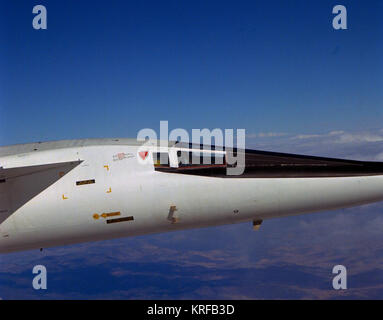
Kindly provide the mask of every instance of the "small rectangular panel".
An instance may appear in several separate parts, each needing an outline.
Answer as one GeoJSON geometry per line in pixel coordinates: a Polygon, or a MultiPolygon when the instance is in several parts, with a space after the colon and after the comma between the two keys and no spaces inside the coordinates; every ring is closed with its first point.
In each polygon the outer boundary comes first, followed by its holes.
{"type": "Polygon", "coordinates": [[[134,217],[132,216],[128,216],[130,217],[118,218],[114,219],[110,219],[106,221],[108,223],[106,224],[115,223],[127,221],[133,221],[134,219],[134,217]]]}
{"type": "Polygon", "coordinates": [[[93,184],[95,183],[95,179],[90,179],[92,180],[86,180],[78,181],[77,180],[76,185],[80,186],[81,185],[93,184]]]}

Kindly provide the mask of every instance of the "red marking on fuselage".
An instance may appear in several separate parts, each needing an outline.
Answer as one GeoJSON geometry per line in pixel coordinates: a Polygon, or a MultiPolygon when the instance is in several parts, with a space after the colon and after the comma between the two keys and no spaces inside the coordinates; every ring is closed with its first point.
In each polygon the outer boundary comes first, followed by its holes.
{"type": "Polygon", "coordinates": [[[141,151],[143,152],[139,152],[139,156],[143,159],[141,160],[145,160],[148,155],[148,151],[141,151]]]}

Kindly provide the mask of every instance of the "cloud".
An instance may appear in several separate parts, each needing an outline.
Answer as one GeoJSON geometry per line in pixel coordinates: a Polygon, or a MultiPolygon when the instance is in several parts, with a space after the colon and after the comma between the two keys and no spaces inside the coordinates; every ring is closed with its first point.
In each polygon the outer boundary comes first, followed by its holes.
{"type": "Polygon", "coordinates": [[[296,139],[300,140],[305,139],[312,139],[317,140],[321,139],[327,143],[348,143],[375,142],[379,142],[383,141],[383,136],[379,134],[369,133],[370,132],[354,133],[349,133],[342,131],[333,131],[323,134],[302,134],[296,135],[291,137],[292,140],[296,139]]]}
{"type": "Polygon", "coordinates": [[[268,132],[264,133],[262,132],[260,133],[254,133],[246,134],[246,137],[251,139],[258,138],[265,138],[280,137],[288,135],[286,133],[276,132],[268,132]]]}
{"type": "Polygon", "coordinates": [[[314,133],[286,134],[275,139],[264,137],[258,137],[257,139],[247,138],[247,148],[254,149],[281,152],[321,156],[339,158],[343,158],[361,160],[381,161],[383,157],[383,131],[380,129],[361,132],[348,132],[341,130],[335,130],[325,133],[314,133]]]}
{"type": "Polygon", "coordinates": [[[383,161],[383,152],[382,152],[378,154],[377,154],[375,158],[376,161],[383,161]]]}
{"type": "Polygon", "coordinates": [[[344,144],[353,143],[360,143],[364,142],[368,143],[373,142],[383,142],[383,129],[378,129],[380,130],[361,132],[346,132],[342,130],[334,130],[326,133],[322,133],[318,134],[310,133],[293,134],[277,132],[259,133],[255,133],[247,134],[246,137],[250,139],[259,138],[281,137],[285,137],[290,140],[311,140],[316,143],[320,142],[333,144],[336,143],[344,144]]]}
{"type": "Polygon", "coordinates": [[[339,135],[338,136],[338,140],[334,141],[337,143],[346,143],[365,142],[378,142],[383,141],[383,136],[375,134],[367,133],[352,134],[348,133],[343,133],[339,135]]]}
{"type": "Polygon", "coordinates": [[[322,137],[325,135],[313,134],[301,134],[291,137],[291,139],[310,139],[315,138],[322,137]]]}

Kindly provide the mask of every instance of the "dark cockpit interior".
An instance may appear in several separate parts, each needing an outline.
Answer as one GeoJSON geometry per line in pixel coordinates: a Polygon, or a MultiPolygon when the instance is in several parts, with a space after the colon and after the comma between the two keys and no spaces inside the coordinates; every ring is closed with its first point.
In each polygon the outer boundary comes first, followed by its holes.
{"type": "Polygon", "coordinates": [[[177,168],[172,167],[165,163],[159,162],[155,163],[155,170],[164,172],[208,176],[214,177],[241,178],[278,178],[301,177],[345,177],[352,176],[383,175],[383,162],[361,161],[320,157],[264,151],[252,150],[240,150],[232,149],[226,151],[226,155],[210,154],[201,156],[197,155],[193,152],[178,154],[179,164],[177,168]],[[242,174],[238,176],[228,175],[226,171],[229,166],[237,166],[233,161],[240,158],[244,159],[244,170],[242,174]],[[194,161],[198,156],[201,161],[194,161]],[[184,160],[189,158],[189,162],[184,160]]]}

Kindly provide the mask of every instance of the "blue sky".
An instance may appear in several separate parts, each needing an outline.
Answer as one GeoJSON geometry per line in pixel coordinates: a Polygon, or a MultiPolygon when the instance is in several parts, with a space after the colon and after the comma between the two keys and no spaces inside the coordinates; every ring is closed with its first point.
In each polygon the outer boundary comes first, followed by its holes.
{"type": "MultiPolygon", "coordinates": [[[[0,145],[38,141],[95,137],[135,137],[141,128],[159,129],[160,120],[168,120],[170,129],[180,127],[190,131],[194,128],[245,128],[248,134],[247,146],[268,150],[383,161],[383,1],[375,1],[44,1],[1,1],[0,26],[0,145]],[[348,30],[336,31],[332,28],[332,7],[340,2],[348,9],[348,30]],[[48,30],[37,31],[32,28],[32,7],[37,4],[46,5],[48,12],[48,30]]],[[[301,298],[378,298],[383,298],[383,205],[379,203],[358,208],[265,221],[259,232],[252,232],[250,223],[84,244],[0,256],[0,299],[26,298],[122,299],[147,298],[169,299],[196,298],[208,299],[301,298]],[[349,273],[349,290],[342,292],[332,290],[332,267],[336,264],[345,264],[349,273]],[[35,264],[45,264],[48,270],[48,291],[39,293],[31,288],[32,269],[35,264]]]]}
{"type": "Polygon", "coordinates": [[[248,133],[264,132],[319,133],[335,130],[359,130],[380,128],[382,120],[383,82],[383,26],[381,1],[342,1],[348,10],[348,30],[335,31],[332,27],[332,8],[336,3],[331,1],[114,1],[2,1],[0,68],[1,98],[0,103],[0,145],[57,139],[93,137],[135,137],[141,128],[151,128],[159,130],[159,120],[169,120],[169,128],[245,128],[248,133]],[[48,12],[48,30],[35,31],[32,27],[32,8],[36,3],[46,5],[48,12]]]}

